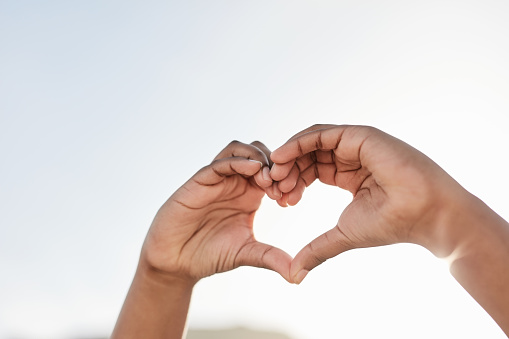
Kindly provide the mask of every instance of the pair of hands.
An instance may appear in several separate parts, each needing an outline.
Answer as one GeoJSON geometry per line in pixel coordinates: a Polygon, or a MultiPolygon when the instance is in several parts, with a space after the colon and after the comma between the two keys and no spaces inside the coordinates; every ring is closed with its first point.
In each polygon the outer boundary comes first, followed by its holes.
{"type": "MultiPolygon", "coordinates": [[[[315,125],[298,133],[272,153],[260,142],[249,144],[233,142],[220,152],[211,164],[203,168],[173,194],[157,213],[143,246],[141,261],[156,272],[194,284],[201,278],[245,265],[266,268],[277,272],[290,283],[300,283],[309,271],[326,260],[350,249],[408,242],[420,244],[433,250],[434,237],[458,194],[464,194],[460,186],[436,164],[423,154],[398,139],[371,127],[351,126],[315,125]],[[293,259],[281,249],[256,241],[253,234],[253,219],[264,195],[276,200],[280,206],[297,205],[307,187],[316,180],[350,191],[354,199],[343,211],[336,226],[309,243],[293,259]]],[[[447,255],[447,248],[438,248],[436,255],[447,255]]]]}

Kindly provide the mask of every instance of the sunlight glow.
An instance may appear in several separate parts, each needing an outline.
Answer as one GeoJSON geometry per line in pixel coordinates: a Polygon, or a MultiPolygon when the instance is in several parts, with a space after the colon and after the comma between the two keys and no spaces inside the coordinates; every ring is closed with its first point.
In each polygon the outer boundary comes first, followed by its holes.
{"type": "MultiPolygon", "coordinates": [[[[192,0],[145,3],[89,2],[47,2],[29,5],[14,1],[0,5],[0,46],[0,151],[3,160],[0,169],[0,268],[0,337],[57,338],[109,335],[133,277],[143,240],[157,208],[181,185],[232,140],[260,140],[273,150],[303,128],[316,123],[373,125],[411,144],[434,160],[466,188],[508,220],[509,210],[504,190],[508,184],[492,172],[509,173],[509,157],[504,156],[508,144],[509,78],[509,2],[420,1],[218,2],[192,0]]],[[[417,245],[403,244],[345,252],[313,270],[299,286],[290,285],[273,272],[247,267],[202,280],[195,289],[188,321],[194,329],[238,326],[281,331],[296,339],[327,338],[506,338],[496,324],[450,275],[446,263],[417,245]]],[[[293,256],[312,239],[334,226],[352,194],[316,183],[307,190],[298,206],[282,209],[266,198],[255,220],[255,235],[262,241],[281,247],[293,256]]]]}

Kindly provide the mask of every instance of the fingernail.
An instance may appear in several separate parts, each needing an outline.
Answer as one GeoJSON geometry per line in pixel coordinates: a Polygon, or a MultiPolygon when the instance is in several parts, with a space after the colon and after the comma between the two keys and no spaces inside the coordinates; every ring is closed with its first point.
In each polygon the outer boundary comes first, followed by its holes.
{"type": "Polygon", "coordinates": [[[281,193],[281,198],[282,198],[281,200],[283,204],[287,207],[288,207],[288,194],[286,193],[281,193]]]}
{"type": "Polygon", "coordinates": [[[278,187],[278,186],[277,182],[276,184],[273,184],[273,194],[278,197],[281,198],[282,196],[282,194],[278,187]]]}
{"type": "Polygon", "coordinates": [[[288,193],[287,205],[288,204],[290,206],[294,206],[297,204],[293,202],[290,202],[290,197],[288,193]]]}
{"type": "Polygon", "coordinates": [[[270,176],[270,172],[268,167],[264,167],[262,170],[262,175],[265,180],[268,181],[272,182],[272,178],[270,176]]]}
{"type": "Polygon", "coordinates": [[[304,269],[300,271],[296,274],[294,281],[295,284],[300,284],[310,271],[304,269]]]}
{"type": "Polygon", "coordinates": [[[259,160],[247,159],[250,161],[258,163],[260,165],[260,169],[263,165],[262,162],[258,161],[259,160]]]}

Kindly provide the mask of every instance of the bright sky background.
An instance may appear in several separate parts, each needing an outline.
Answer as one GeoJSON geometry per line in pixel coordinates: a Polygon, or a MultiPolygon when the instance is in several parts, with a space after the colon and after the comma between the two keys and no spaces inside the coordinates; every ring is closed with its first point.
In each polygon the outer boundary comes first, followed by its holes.
{"type": "MultiPolygon", "coordinates": [[[[103,1],[6,1],[0,5],[0,338],[70,338],[109,335],[131,281],[144,236],[157,209],[192,174],[207,163],[232,139],[248,142],[258,139],[274,149],[300,130],[314,123],[371,124],[409,143],[431,157],[466,187],[508,220],[509,214],[507,197],[509,98],[509,2],[505,1],[103,1]]],[[[296,339],[329,338],[505,338],[501,330],[449,274],[446,264],[418,246],[407,244],[348,252],[332,259],[310,273],[300,287],[287,284],[274,272],[246,267],[202,280],[195,289],[189,317],[191,327],[223,327],[240,325],[284,332],[296,339]]],[[[254,223],[258,239],[279,246],[293,255],[309,241],[334,225],[351,196],[341,190],[314,184],[297,207],[283,209],[266,199],[254,223]]]]}

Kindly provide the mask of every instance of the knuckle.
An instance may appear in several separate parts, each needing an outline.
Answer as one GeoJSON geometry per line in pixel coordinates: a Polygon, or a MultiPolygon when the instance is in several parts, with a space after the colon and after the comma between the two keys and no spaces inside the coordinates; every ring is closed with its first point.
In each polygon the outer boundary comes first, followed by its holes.
{"type": "Polygon", "coordinates": [[[381,132],[380,130],[372,126],[366,125],[362,125],[364,126],[359,126],[359,130],[361,130],[365,135],[369,135],[376,134],[381,132]]]}
{"type": "Polygon", "coordinates": [[[322,264],[329,259],[323,256],[318,254],[314,254],[312,258],[313,258],[313,260],[316,265],[317,266],[322,264]]]}
{"type": "Polygon", "coordinates": [[[327,260],[328,258],[322,254],[318,251],[316,251],[312,243],[310,243],[307,245],[311,253],[310,258],[315,267],[321,264],[327,260]]]}
{"type": "Polygon", "coordinates": [[[237,140],[233,140],[226,146],[229,147],[236,146],[240,144],[241,144],[241,142],[237,140]]]}

